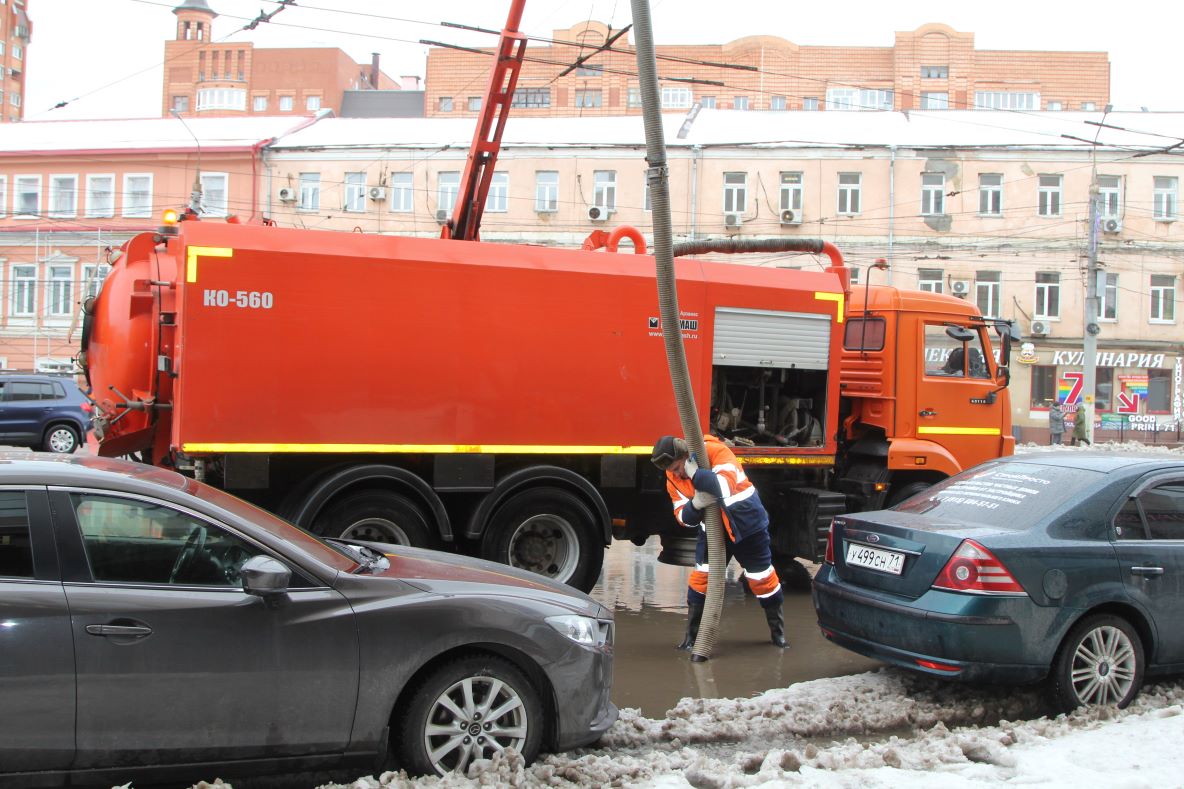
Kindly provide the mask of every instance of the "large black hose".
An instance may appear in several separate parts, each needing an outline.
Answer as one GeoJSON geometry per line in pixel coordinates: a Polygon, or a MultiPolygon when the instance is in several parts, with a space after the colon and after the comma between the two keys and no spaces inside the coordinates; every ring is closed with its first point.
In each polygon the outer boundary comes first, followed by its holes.
{"type": "MultiPolygon", "coordinates": [[[[660,316],[668,365],[684,437],[698,460],[709,467],[682,340],[674,266],[667,163],[659,95],[655,54],[648,0],[632,0],[632,6],[640,89],[646,138],[647,181],[650,189],[660,316]]],[[[709,658],[715,642],[722,608],[726,562],[722,522],[718,504],[712,504],[705,512],[709,567],[709,579],[704,612],[692,654],[692,662],[702,662],[709,658]]]]}
{"type": "Polygon", "coordinates": [[[819,239],[793,238],[751,239],[741,238],[728,238],[724,239],[711,239],[679,243],[673,246],[674,257],[711,253],[737,254],[744,253],[777,252],[797,251],[801,252],[822,253],[826,242],[819,239]]]}

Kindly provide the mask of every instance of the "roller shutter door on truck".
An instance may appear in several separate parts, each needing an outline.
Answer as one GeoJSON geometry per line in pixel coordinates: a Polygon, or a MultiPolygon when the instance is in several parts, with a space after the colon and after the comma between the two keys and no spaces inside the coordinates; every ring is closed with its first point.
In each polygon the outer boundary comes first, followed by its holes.
{"type": "Polygon", "coordinates": [[[770,368],[827,369],[832,318],[826,315],[734,308],[717,308],[715,315],[715,334],[713,350],[713,364],[718,365],[770,368]]]}

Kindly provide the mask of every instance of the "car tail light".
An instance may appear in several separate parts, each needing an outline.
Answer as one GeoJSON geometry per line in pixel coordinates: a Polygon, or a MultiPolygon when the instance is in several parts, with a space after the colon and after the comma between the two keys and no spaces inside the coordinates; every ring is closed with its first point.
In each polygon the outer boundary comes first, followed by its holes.
{"type": "Polygon", "coordinates": [[[835,561],[834,556],[834,525],[832,521],[829,527],[824,559],[824,563],[833,565],[835,561]]]}
{"type": "Polygon", "coordinates": [[[934,582],[933,588],[974,593],[990,593],[1025,594],[1024,589],[999,560],[988,550],[973,540],[965,539],[958,547],[934,582]]]}
{"type": "Polygon", "coordinates": [[[914,662],[919,666],[933,670],[951,673],[959,673],[962,669],[958,666],[945,664],[930,660],[917,658],[914,662]]]}

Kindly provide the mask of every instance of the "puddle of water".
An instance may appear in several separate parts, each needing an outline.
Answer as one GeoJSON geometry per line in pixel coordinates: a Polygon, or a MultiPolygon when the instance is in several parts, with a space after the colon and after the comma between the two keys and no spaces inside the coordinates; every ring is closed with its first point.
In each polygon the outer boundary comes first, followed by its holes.
{"type": "Polygon", "coordinates": [[[783,609],[789,650],[779,650],[771,644],[764,614],[755,598],[746,595],[738,580],[738,566],[733,562],[729,569],[720,627],[711,660],[698,664],[690,663],[690,653],[673,648],[683,639],[686,626],[686,582],[691,569],[658,563],[659,543],[655,536],[642,547],[619,541],[606,553],[604,571],[591,596],[615,611],[616,623],[613,700],[619,707],[639,708],[646,717],[660,718],[683,697],[710,698],[744,698],[772,688],[783,688],[800,681],[863,672],[883,665],[832,645],[821,636],[809,593],[786,592],[783,609]]]}

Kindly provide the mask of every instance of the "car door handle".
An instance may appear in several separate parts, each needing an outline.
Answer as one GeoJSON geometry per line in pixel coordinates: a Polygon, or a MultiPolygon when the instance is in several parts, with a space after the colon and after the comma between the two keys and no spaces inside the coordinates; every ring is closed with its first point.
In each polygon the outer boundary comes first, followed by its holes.
{"type": "Polygon", "coordinates": [[[919,412],[920,417],[933,417],[937,416],[937,412],[933,410],[929,409],[924,409],[919,412]]]}
{"type": "Polygon", "coordinates": [[[150,635],[152,631],[150,627],[144,626],[122,625],[86,625],[86,632],[91,635],[107,637],[142,637],[150,635]]]}
{"type": "Polygon", "coordinates": [[[1132,575],[1153,576],[1164,575],[1164,568],[1156,566],[1133,566],[1130,568],[1132,575]]]}

